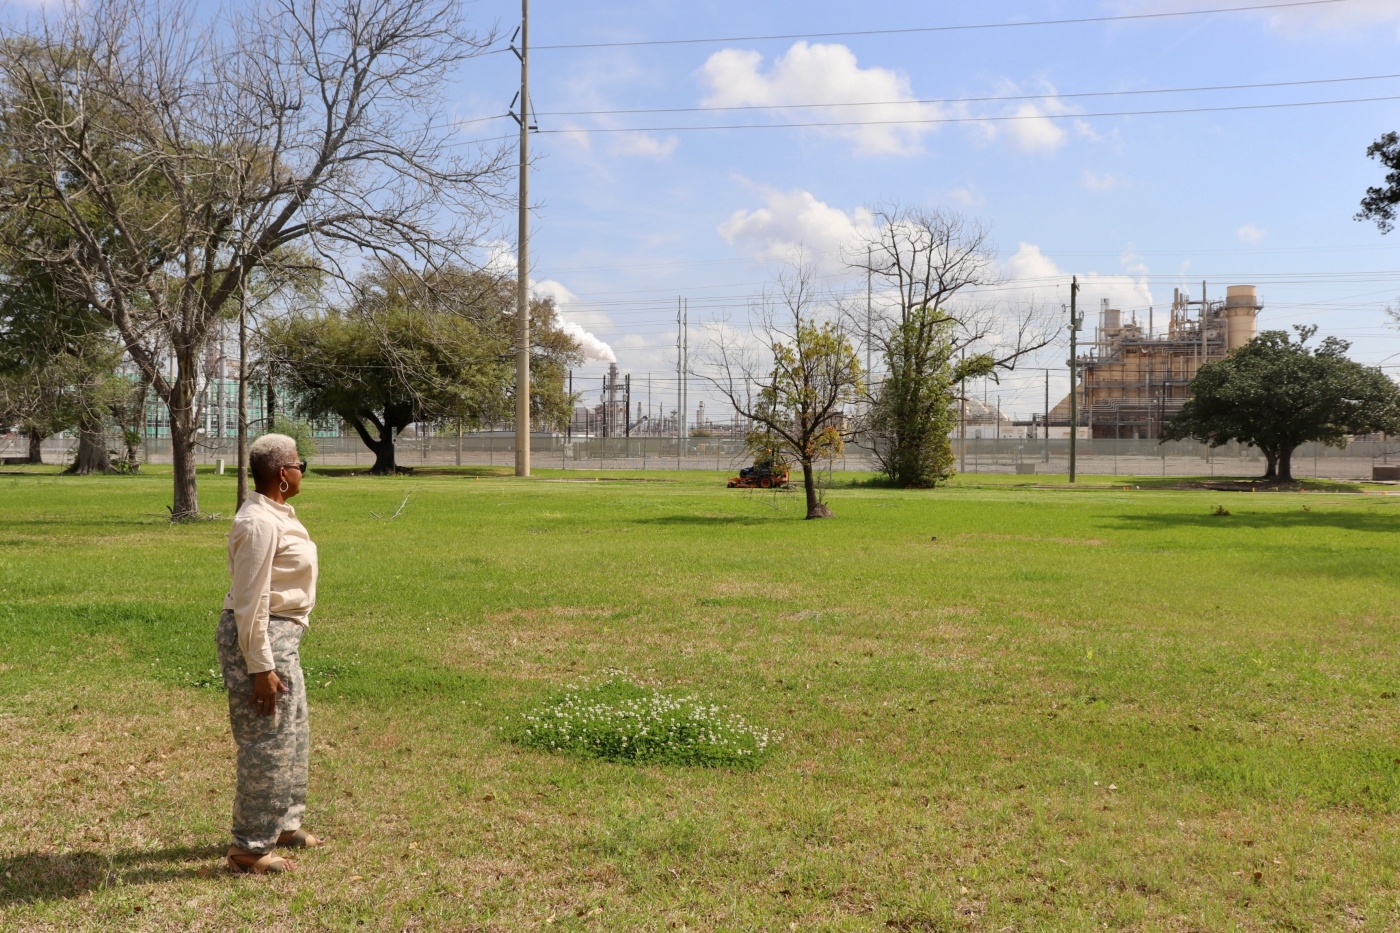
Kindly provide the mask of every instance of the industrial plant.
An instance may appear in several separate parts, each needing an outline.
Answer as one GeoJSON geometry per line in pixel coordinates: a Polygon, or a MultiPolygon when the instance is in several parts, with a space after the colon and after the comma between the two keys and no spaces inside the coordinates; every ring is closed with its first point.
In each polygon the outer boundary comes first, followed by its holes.
{"type": "MultiPolygon", "coordinates": [[[[1154,311],[1149,307],[1146,322],[1135,316],[1125,322],[1123,312],[1103,300],[1092,344],[1078,358],[1077,421],[1081,438],[1156,439],[1190,396],[1189,384],[1203,364],[1222,359],[1231,351],[1249,342],[1256,335],[1256,317],[1261,307],[1254,285],[1228,286],[1224,300],[1209,299],[1203,282],[1199,300],[1176,288],[1164,329],[1157,330],[1154,311]]],[[[1069,395],[1049,411],[1048,422],[1051,437],[1067,435],[1071,420],[1069,395]]]]}

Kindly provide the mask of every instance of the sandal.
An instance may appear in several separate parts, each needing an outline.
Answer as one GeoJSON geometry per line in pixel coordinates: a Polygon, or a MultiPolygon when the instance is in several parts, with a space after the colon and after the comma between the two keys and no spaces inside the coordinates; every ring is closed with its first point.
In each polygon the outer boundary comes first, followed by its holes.
{"type": "Polygon", "coordinates": [[[276,845],[280,847],[295,848],[309,848],[324,845],[324,840],[301,829],[299,829],[289,834],[285,832],[279,835],[276,845]]]}
{"type": "Polygon", "coordinates": [[[293,862],[272,853],[262,855],[244,850],[236,846],[231,846],[226,854],[229,867],[236,872],[258,874],[291,872],[295,866],[293,862]]]}

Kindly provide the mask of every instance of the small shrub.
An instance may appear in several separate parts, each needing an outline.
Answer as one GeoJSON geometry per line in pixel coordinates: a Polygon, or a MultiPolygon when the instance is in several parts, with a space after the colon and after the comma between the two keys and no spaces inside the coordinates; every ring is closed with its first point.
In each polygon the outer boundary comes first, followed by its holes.
{"type": "Polygon", "coordinates": [[[272,432],[283,434],[292,438],[295,442],[299,456],[309,461],[314,459],[319,452],[314,437],[314,432],[308,421],[294,420],[283,417],[277,417],[272,427],[272,432]]]}
{"type": "Polygon", "coordinates": [[[571,687],[522,716],[511,737],[522,746],[613,761],[746,768],[755,768],[780,737],[748,724],[738,715],[694,696],[676,696],[653,689],[622,672],[609,672],[604,680],[571,687]]]}
{"type": "Polygon", "coordinates": [[[1210,514],[1213,516],[1229,516],[1231,513],[1222,506],[1218,505],[1214,509],[1210,514]]]}

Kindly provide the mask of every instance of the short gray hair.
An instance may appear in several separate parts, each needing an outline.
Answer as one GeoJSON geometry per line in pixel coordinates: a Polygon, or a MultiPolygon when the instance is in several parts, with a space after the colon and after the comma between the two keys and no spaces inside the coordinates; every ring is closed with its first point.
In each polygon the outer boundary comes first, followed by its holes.
{"type": "Polygon", "coordinates": [[[250,471],[257,480],[271,480],[282,467],[299,461],[296,440],[284,434],[268,433],[257,438],[250,444],[248,453],[250,471]]]}

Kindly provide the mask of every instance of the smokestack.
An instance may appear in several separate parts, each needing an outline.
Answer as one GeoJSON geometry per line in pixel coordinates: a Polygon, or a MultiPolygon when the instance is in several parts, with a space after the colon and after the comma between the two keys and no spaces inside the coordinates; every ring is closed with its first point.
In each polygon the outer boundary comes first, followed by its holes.
{"type": "Polygon", "coordinates": [[[1227,337],[1227,351],[1231,351],[1246,344],[1255,337],[1257,330],[1256,314],[1264,307],[1259,303],[1255,286],[1238,285],[1227,287],[1225,309],[1227,337]]]}

